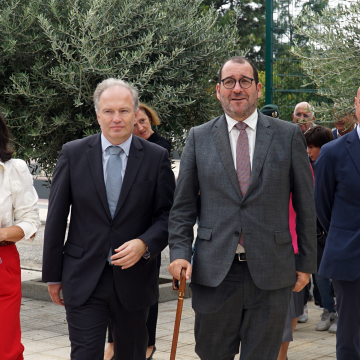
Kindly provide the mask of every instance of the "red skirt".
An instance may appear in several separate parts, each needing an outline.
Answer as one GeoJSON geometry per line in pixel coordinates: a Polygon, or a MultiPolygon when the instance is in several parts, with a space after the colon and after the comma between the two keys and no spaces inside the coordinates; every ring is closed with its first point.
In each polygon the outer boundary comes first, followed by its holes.
{"type": "Polygon", "coordinates": [[[21,298],[21,274],[19,254],[15,245],[8,245],[10,246],[0,247],[0,360],[23,360],[23,355],[24,347],[21,343],[20,314],[21,298]]]}

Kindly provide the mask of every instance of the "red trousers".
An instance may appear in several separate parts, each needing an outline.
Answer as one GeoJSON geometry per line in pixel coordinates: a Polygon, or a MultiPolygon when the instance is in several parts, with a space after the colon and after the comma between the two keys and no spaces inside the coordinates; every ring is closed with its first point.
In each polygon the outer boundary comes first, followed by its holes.
{"type": "Polygon", "coordinates": [[[24,347],[21,343],[20,314],[21,298],[21,273],[19,255],[15,245],[8,245],[10,246],[0,247],[0,360],[23,360],[23,355],[24,347]]]}

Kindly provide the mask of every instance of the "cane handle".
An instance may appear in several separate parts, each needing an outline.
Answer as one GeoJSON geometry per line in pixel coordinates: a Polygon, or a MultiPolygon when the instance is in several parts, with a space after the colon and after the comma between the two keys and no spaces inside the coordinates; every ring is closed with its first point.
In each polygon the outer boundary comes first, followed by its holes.
{"type": "MultiPolygon", "coordinates": [[[[172,282],[173,290],[179,290],[179,283],[178,278],[177,280],[174,276],[172,282]]],[[[184,268],[182,268],[180,274],[180,281],[183,282],[181,281],[185,280],[186,272],[184,268]]]]}

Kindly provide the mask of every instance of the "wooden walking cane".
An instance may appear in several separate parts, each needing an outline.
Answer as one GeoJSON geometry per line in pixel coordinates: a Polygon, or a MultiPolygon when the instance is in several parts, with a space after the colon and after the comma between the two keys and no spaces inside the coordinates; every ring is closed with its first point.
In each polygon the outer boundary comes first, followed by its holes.
{"type": "Polygon", "coordinates": [[[186,272],[184,268],[182,268],[180,275],[180,286],[179,288],[178,280],[174,278],[173,277],[173,282],[172,282],[174,291],[175,290],[179,290],[179,293],[177,309],[175,323],[173,337],[171,352],[170,360],[175,360],[177,346],[180,326],[181,317],[183,305],[183,301],[185,293],[186,279],[186,272]]]}

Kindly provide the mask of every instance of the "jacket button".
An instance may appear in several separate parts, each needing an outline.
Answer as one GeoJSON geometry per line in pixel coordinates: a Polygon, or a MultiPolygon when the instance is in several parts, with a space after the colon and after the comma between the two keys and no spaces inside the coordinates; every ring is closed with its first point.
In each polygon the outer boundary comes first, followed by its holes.
{"type": "Polygon", "coordinates": [[[235,230],[234,235],[238,237],[239,235],[240,237],[240,234],[237,230],[236,232],[235,230]]]}
{"type": "Polygon", "coordinates": [[[113,227],[111,227],[111,231],[114,231],[116,229],[113,227]]]}
{"type": "Polygon", "coordinates": [[[242,209],[240,210],[245,210],[246,208],[245,204],[244,206],[243,204],[240,208],[242,209]]]}
{"type": "Polygon", "coordinates": [[[106,258],[108,254],[108,253],[105,252],[101,255],[105,258],[106,258]]]}

